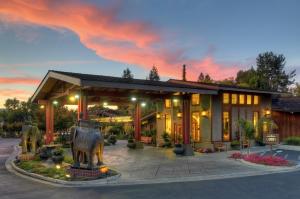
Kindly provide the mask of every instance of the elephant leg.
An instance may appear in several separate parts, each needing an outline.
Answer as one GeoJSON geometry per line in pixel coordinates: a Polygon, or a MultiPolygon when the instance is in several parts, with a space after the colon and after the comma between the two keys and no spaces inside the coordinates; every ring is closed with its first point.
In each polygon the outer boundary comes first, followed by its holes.
{"type": "Polygon", "coordinates": [[[91,169],[93,168],[93,154],[94,153],[90,152],[88,154],[88,167],[86,168],[91,169]]]}
{"type": "Polygon", "coordinates": [[[99,165],[99,166],[103,164],[103,151],[104,145],[102,144],[100,144],[99,149],[97,153],[98,162],[97,165],[99,165]]]}
{"type": "Polygon", "coordinates": [[[86,164],[88,163],[88,160],[87,155],[84,151],[83,154],[83,163],[86,164]]]}
{"type": "Polygon", "coordinates": [[[78,151],[74,151],[74,162],[73,167],[78,168],[80,168],[80,161],[79,163],[80,152],[78,151]]]}

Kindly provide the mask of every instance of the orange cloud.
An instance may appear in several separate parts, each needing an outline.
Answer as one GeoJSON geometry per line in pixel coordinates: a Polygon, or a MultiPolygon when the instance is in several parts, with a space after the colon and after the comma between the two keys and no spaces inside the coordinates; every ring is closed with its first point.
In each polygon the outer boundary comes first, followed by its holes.
{"type": "Polygon", "coordinates": [[[188,65],[189,73],[189,77],[195,79],[200,72],[208,73],[216,78],[234,76],[237,70],[237,67],[231,67],[216,63],[212,57],[207,57],[201,60],[193,60],[184,58],[184,52],[180,50],[171,51],[162,47],[163,43],[161,36],[157,30],[149,24],[135,21],[131,22],[125,21],[118,19],[117,14],[115,10],[102,8],[89,4],[76,1],[69,1],[41,0],[37,1],[29,0],[13,0],[1,2],[0,13],[5,16],[4,20],[13,21],[19,21],[36,25],[44,26],[55,29],[69,29],[78,35],[82,43],[88,48],[94,50],[96,54],[106,59],[138,65],[149,69],[153,64],[158,66],[160,74],[168,76],[181,77],[181,65],[184,63],[188,65]]]}
{"type": "Polygon", "coordinates": [[[20,84],[31,85],[35,85],[39,84],[40,80],[41,79],[32,78],[16,77],[0,77],[0,83],[3,84],[20,84]]]}

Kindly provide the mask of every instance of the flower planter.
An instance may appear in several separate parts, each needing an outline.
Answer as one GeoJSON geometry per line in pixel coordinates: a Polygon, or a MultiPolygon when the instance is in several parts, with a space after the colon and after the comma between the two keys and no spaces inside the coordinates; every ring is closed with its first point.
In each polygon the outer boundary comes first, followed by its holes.
{"type": "Polygon", "coordinates": [[[184,151],[184,149],[182,145],[180,144],[175,144],[175,149],[174,147],[173,152],[177,155],[183,155],[184,151]]]}
{"type": "Polygon", "coordinates": [[[52,157],[52,161],[56,164],[61,164],[63,162],[64,158],[64,156],[62,155],[57,155],[59,156],[53,155],[52,157]]]}
{"type": "Polygon", "coordinates": [[[152,142],[152,137],[145,136],[141,136],[141,142],[145,143],[146,144],[151,144],[152,142]]]}

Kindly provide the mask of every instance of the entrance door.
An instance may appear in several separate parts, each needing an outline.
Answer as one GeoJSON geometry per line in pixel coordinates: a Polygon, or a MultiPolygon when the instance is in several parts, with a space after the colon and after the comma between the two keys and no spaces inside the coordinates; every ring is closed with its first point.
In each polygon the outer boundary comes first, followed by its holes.
{"type": "Polygon", "coordinates": [[[174,123],[174,139],[175,143],[182,143],[183,139],[182,138],[182,125],[177,123],[174,123]]]}
{"type": "Polygon", "coordinates": [[[192,115],[192,142],[200,142],[200,113],[198,112],[193,112],[192,115]]]}

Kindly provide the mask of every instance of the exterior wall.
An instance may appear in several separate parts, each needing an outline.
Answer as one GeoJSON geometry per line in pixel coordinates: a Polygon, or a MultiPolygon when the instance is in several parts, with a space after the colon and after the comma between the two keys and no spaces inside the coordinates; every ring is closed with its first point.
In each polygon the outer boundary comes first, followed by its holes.
{"type": "Polygon", "coordinates": [[[222,99],[221,95],[213,95],[212,98],[212,117],[212,141],[222,141],[222,99]]]}
{"type": "MultiPolygon", "coordinates": [[[[182,117],[178,117],[177,115],[178,113],[182,113],[182,108],[181,101],[179,102],[179,106],[175,107],[173,102],[172,100],[172,104],[171,108],[165,108],[164,100],[163,100],[158,103],[157,108],[157,112],[160,116],[161,117],[156,119],[157,128],[157,144],[158,146],[162,144],[163,142],[162,135],[164,132],[166,127],[165,124],[165,116],[166,114],[170,114],[171,118],[171,133],[170,135],[174,143],[180,136],[182,139],[182,117]]],[[[200,127],[199,125],[200,133],[200,142],[195,143],[197,144],[198,143],[207,142],[211,143],[211,137],[212,133],[211,129],[212,127],[211,118],[212,114],[211,105],[211,96],[209,95],[200,95],[200,104],[198,105],[194,105],[190,104],[190,106],[191,118],[193,112],[199,112],[200,118],[200,127]],[[201,116],[201,111],[206,111],[208,112],[208,116],[201,116]]],[[[192,118],[191,120],[191,128],[192,126],[192,118]]]]}
{"type": "Polygon", "coordinates": [[[280,141],[282,141],[286,138],[292,136],[300,136],[300,113],[293,113],[285,112],[273,111],[272,113],[272,117],[277,125],[278,125],[278,132],[280,137],[280,141]]]}
{"type": "MultiPolygon", "coordinates": [[[[240,119],[244,119],[253,121],[253,112],[257,111],[258,113],[259,111],[259,118],[263,117],[266,109],[271,109],[271,96],[269,95],[264,95],[254,94],[259,96],[259,104],[257,105],[241,105],[237,104],[235,105],[227,104],[223,104],[222,97],[223,93],[220,93],[220,94],[212,97],[212,141],[222,141],[223,139],[222,124],[223,111],[227,110],[230,114],[230,123],[231,135],[230,140],[232,140],[237,139],[239,135],[238,120],[240,119]]],[[[240,93],[242,94],[248,94],[246,93],[240,93]]]]}

